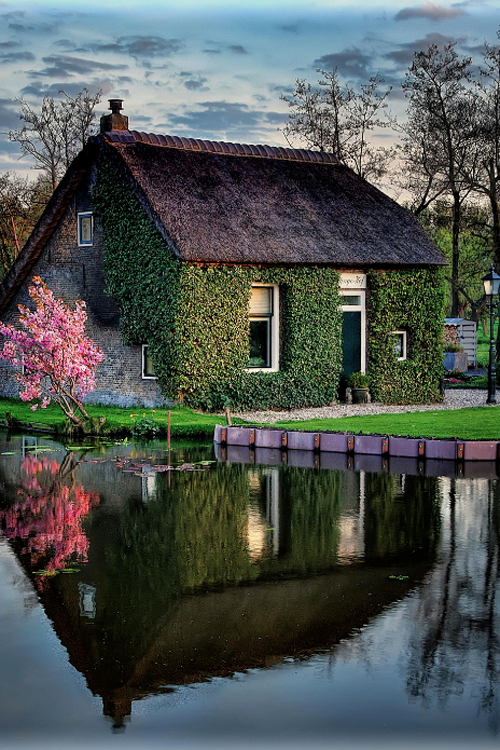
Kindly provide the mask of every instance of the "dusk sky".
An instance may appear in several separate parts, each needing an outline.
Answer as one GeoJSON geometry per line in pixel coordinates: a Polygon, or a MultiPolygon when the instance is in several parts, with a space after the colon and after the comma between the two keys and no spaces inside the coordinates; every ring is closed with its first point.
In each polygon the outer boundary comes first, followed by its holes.
{"type": "Polygon", "coordinates": [[[31,2],[0,0],[0,172],[11,170],[26,171],[30,163],[25,159],[19,161],[20,147],[8,141],[8,129],[19,128],[19,97],[37,109],[45,93],[56,97],[61,89],[73,96],[84,88],[104,90],[99,115],[106,110],[108,97],[123,98],[131,129],[247,143],[285,144],[280,130],[287,121],[287,108],[279,94],[292,92],[295,79],[317,80],[316,68],[330,69],[335,65],[345,81],[355,86],[379,72],[394,89],[389,103],[393,113],[405,112],[400,85],[415,50],[426,49],[430,42],[457,41],[457,50],[478,60],[485,41],[496,44],[500,18],[499,0],[465,0],[457,2],[406,2],[399,0],[274,0],[232,1],[104,0],[31,2]]]}

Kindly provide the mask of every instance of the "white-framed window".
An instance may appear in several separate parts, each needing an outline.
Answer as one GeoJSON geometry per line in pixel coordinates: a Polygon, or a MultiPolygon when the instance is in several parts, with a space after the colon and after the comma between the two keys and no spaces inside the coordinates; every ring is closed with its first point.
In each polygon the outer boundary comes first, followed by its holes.
{"type": "Polygon", "coordinates": [[[250,324],[250,352],[248,369],[252,371],[277,371],[279,367],[279,289],[278,285],[254,284],[252,290],[249,312],[250,324]]]}
{"type": "Polygon", "coordinates": [[[402,361],[407,359],[407,332],[403,330],[400,330],[391,332],[394,344],[394,350],[398,361],[402,361]]]}
{"type": "Polygon", "coordinates": [[[78,246],[87,246],[93,244],[93,216],[92,212],[83,212],[78,214],[78,246]]]}
{"type": "Polygon", "coordinates": [[[155,374],[154,367],[149,351],[149,347],[147,344],[143,344],[141,348],[142,364],[141,369],[142,375],[142,379],[156,380],[158,378],[155,374]]]}

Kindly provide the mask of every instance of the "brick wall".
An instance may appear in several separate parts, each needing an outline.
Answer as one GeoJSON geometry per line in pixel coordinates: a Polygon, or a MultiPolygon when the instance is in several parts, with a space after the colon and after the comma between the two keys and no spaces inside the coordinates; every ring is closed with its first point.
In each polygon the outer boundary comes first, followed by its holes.
{"type": "MultiPolygon", "coordinates": [[[[78,246],[78,213],[93,210],[87,185],[82,185],[68,207],[58,227],[37,261],[29,278],[39,275],[55,295],[71,305],[78,299],[86,300],[88,314],[87,333],[105,352],[105,360],[97,369],[97,389],[87,395],[86,402],[118,405],[122,406],[141,405],[148,407],[158,406],[167,403],[161,394],[156,380],[142,380],[141,346],[125,346],[118,328],[119,312],[115,303],[104,291],[104,278],[102,268],[102,230],[94,216],[93,246],[78,246]]],[[[18,388],[11,366],[0,360],[0,396],[17,396],[18,388]]],[[[18,303],[33,307],[27,289],[23,288],[17,295],[10,307],[2,316],[3,322],[15,322],[18,316],[18,303]]]]}

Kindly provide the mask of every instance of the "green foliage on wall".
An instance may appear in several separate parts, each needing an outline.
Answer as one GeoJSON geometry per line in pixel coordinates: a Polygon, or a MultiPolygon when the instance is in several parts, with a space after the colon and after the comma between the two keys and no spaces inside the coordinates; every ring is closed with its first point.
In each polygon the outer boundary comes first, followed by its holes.
{"type": "Polygon", "coordinates": [[[149,344],[149,350],[165,394],[176,395],[178,366],[176,324],[176,305],[179,292],[180,264],[168,247],[127,184],[117,165],[106,155],[102,153],[92,195],[94,208],[104,230],[105,244],[105,255],[104,268],[107,292],[120,304],[120,326],[125,342],[129,344],[149,344]]]}
{"type": "Polygon", "coordinates": [[[445,295],[444,272],[436,269],[430,270],[422,269],[385,272],[369,272],[368,354],[372,396],[384,403],[423,403],[441,400],[439,384],[443,374],[443,345],[442,338],[445,295]],[[407,360],[398,361],[394,348],[394,342],[391,331],[407,330],[407,360]]]}
{"type": "MultiPolygon", "coordinates": [[[[120,305],[122,331],[127,344],[148,343],[162,393],[192,407],[218,411],[227,405],[235,409],[287,408],[325,405],[336,399],[342,370],[342,314],[339,308],[339,271],[321,267],[278,267],[189,265],[178,260],[143,208],[118,165],[107,153],[101,154],[93,190],[94,209],[104,229],[106,289],[120,305]],[[278,284],[280,289],[280,368],[278,372],[245,371],[249,357],[249,304],[252,283],[278,284]]],[[[369,369],[372,377],[374,397],[386,403],[439,400],[438,382],[442,372],[440,347],[443,300],[442,274],[426,270],[369,274],[369,369]],[[409,361],[397,363],[390,331],[403,329],[408,331],[409,361]]]]}
{"type": "Polygon", "coordinates": [[[254,267],[201,267],[185,266],[182,271],[178,307],[179,351],[179,390],[187,404],[202,408],[219,409],[226,405],[239,408],[290,408],[295,406],[322,405],[335,399],[342,367],[341,342],[341,315],[339,311],[338,272],[332,269],[316,268],[285,268],[261,269],[254,267]],[[249,356],[249,318],[248,313],[251,285],[256,282],[280,285],[280,341],[281,351],[279,372],[245,372],[249,356]]]}

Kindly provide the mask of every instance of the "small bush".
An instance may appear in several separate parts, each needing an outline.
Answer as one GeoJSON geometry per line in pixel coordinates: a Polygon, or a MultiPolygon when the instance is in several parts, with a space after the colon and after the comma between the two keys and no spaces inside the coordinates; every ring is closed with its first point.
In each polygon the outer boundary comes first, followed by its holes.
{"type": "Polygon", "coordinates": [[[135,423],[131,431],[133,436],[137,438],[154,438],[161,430],[160,425],[153,419],[149,417],[140,417],[135,423]]]}
{"type": "Polygon", "coordinates": [[[360,371],[351,374],[347,379],[348,385],[352,388],[365,388],[369,387],[370,383],[370,376],[367,374],[360,371]]]}

